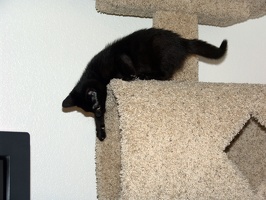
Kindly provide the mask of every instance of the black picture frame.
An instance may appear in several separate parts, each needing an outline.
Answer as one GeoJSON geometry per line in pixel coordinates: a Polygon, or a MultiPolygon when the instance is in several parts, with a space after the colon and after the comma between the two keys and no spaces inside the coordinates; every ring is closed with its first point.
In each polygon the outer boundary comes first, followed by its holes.
{"type": "Polygon", "coordinates": [[[30,200],[30,137],[29,133],[23,132],[12,132],[0,131],[0,175],[2,175],[0,182],[1,187],[0,191],[3,191],[2,196],[0,196],[0,200],[30,200]]]}

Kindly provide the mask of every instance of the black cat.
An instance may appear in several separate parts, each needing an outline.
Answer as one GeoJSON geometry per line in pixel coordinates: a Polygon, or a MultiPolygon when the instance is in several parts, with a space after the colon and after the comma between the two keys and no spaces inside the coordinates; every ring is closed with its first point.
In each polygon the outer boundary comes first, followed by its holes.
{"type": "Polygon", "coordinates": [[[95,116],[97,138],[102,142],[106,137],[104,121],[105,105],[107,93],[107,89],[106,87],[112,78],[120,78],[129,81],[137,78],[147,80],[151,79],[164,80],[169,80],[177,70],[182,67],[184,61],[188,55],[194,54],[213,59],[219,59],[226,53],[227,47],[227,40],[223,41],[219,48],[200,40],[195,39],[191,40],[182,38],[177,34],[167,30],[152,28],[137,31],[110,44],[95,56],[91,60],[77,84],[63,102],[62,106],[65,108],[74,106],[78,106],[87,112],[93,112],[95,116]]]}

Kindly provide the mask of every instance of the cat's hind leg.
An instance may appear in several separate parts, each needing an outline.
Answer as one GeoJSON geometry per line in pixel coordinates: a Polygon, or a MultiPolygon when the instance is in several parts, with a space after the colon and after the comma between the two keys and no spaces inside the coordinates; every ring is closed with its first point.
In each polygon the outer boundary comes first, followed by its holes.
{"type": "Polygon", "coordinates": [[[169,53],[164,55],[161,60],[160,65],[160,71],[162,72],[160,77],[157,79],[164,80],[168,80],[172,78],[175,72],[179,69],[183,67],[184,61],[186,57],[185,53],[183,52],[178,52],[178,48],[177,50],[171,50],[173,51],[169,53]]]}

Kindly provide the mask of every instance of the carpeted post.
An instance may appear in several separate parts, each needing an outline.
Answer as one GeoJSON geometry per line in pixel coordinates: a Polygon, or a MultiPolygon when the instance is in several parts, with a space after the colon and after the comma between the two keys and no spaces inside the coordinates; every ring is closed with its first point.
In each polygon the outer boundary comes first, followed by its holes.
{"type": "MultiPolygon", "coordinates": [[[[158,11],[154,14],[153,19],[153,26],[159,28],[170,30],[179,34],[183,37],[189,39],[194,39],[198,38],[198,20],[196,15],[191,14],[187,14],[179,12],[167,11],[158,11]]],[[[198,57],[196,56],[190,56],[185,62],[183,68],[177,71],[178,72],[174,75],[173,80],[182,81],[198,81],[198,57]]]]}

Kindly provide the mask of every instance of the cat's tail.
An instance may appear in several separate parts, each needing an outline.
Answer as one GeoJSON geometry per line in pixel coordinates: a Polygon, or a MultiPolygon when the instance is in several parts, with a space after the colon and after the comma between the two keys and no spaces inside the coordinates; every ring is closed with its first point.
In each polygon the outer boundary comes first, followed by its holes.
{"type": "Polygon", "coordinates": [[[190,54],[194,54],[202,56],[207,58],[216,59],[223,57],[227,50],[227,40],[223,40],[219,48],[201,40],[194,39],[192,40],[188,40],[188,51],[190,54]]]}

